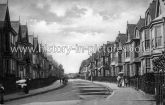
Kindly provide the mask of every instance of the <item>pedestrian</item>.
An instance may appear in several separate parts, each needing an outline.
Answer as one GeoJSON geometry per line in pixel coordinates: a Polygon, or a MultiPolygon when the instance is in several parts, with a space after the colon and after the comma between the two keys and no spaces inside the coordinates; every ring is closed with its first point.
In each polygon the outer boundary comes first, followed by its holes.
{"type": "Polygon", "coordinates": [[[4,104],[4,88],[2,84],[0,84],[0,104],[4,104]]]}
{"type": "Polygon", "coordinates": [[[61,77],[60,76],[59,81],[60,79],[60,85],[62,81],[61,77]]]}
{"type": "Polygon", "coordinates": [[[117,78],[117,83],[118,87],[120,87],[121,81],[121,77],[119,75],[117,78]]]}
{"type": "Polygon", "coordinates": [[[128,84],[128,80],[129,79],[125,78],[125,85],[127,88],[128,84]]]}
{"type": "Polygon", "coordinates": [[[26,82],[25,81],[26,86],[24,87],[25,89],[25,93],[28,94],[29,92],[29,90],[30,86],[28,85],[30,85],[29,80],[29,78],[27,77],[25,78],[26,82]]]}
{"type": "Polygon", "coordinates": [[[63,77],[62,80],[63,84],[65,84],[65,77],[63,77]]]}

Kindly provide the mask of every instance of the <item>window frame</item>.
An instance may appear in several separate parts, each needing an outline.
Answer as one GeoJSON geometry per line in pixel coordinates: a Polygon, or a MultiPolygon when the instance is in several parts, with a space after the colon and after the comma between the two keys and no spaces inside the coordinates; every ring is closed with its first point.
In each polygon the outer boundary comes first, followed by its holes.
{"type": "Polygon", "coordinates": [[[145,50],[149,50],[150,48],[150,35],[149,30],[145,30],[144,39],[145,46],[145,50]]]}
{"type": "Polygon", "coordinates": [[[146,73],[148,73],[151,69],[151,63],[150,58],[146,58],[145,62],[146,61],[145,63],[147,64],[145,64],[146,68],[146,73]],[[149,61],[149,62],[148,63],[148,61],[149,61]],[[149,65],[148,66],[148,64],[149,64],[149,65]]]}
{"type": "Polygon", "coordinates": [[[155,46],[157,48],[162,46],[162,39],[163,39],[161,29],[162,28],[161,25],[157,25],[157,26],[155,26],[155,46]],[[160,32],[158,32],[158,28],[160,32]],[[158,33],[160,33],[158,34],[158,33]],[[161,34],[159,35],[159,34],[161,34]]]}

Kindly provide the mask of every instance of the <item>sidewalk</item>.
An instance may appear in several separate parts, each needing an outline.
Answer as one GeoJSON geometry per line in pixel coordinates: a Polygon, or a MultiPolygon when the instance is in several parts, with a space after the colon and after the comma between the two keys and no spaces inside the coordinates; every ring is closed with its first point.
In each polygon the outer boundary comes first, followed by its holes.
{"type": "Polygon", "coordinates": [[[20,92],[12,94],[6,95],[4,97],[5,102],[19,99],[27,97],[36,95],[44,93],[58,89],[64,86],[62,83],[61,85],[59,80],[53,83],[53,84],[42,88],[31,90],[30,89],[29,94],[25,94],[24,92],[20,92]]]}
{"type": "MultiPolygon", "coordinates": [[[[104,105],[156,105],[156,103],[154,97],[152,95],[146,94],[140,91],[138,91],[133,88],[129,87],[125,87],[121,88],[117,87],[117,85],[113,83],[103,82],[98,82],[94,81],[93,83],[94,83],[98,84],[103,85],[113,90],[113,91],[112,95],[111,95],[104,100],[96,102],[94,102],[98,104],[97,105],[101,104],[104,105]]],[[[91,103],[90,105],[92,105],[91,103]]]]}

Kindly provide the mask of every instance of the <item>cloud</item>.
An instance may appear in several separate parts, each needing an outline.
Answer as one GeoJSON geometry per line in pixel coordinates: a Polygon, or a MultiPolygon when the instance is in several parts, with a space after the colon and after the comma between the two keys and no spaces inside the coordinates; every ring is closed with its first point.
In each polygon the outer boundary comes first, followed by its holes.
{"type": "MultiPolygon", "coordinates": [[[[97,44],[100,45],[109,41],[114,41],[117,35],[118,31],[125,33],[126,29],[126,22],[129,21],[129,23],[136,23],[141,15],[143,17],[146,9],[149,4],[149,0],[27,0],[11,0],[9,3],[9,7],[12,20],[18,20],[18,17],[21,16],[21,21],[23,24],[28,20],[29,29],[29,33],[33,32],[38,35],[40,40],[50,43],[53,43],[57,45],[73,45],[78,44],[86,46],[97,44]]],[[[79,68],[81,61],[89,56],[88,53],[82,54],[77,54],[73,52],[67,56],[64,54],[53,54],[54,58],[58,61],[63,64],[65,69],[67,73],[70,72],[77,72],[79,68]]]]}

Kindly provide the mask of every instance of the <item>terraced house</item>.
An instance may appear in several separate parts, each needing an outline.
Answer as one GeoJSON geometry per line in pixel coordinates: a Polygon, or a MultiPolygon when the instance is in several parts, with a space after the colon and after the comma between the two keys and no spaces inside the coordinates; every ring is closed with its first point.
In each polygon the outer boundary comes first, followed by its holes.
{"type": "Polygon", "coordinates": [[[15,74],[16,68],[17,70],[16,65],[16,59],[14,55],[12,53],[10,49],[10,47],[11,47],[16,44],[15,41],[16,33],[14,29],[13,29],[11,25],[9,12],[8,5],[6,4],[0,4],[0,15],[1,13],[0,18],[0,43],[1,41],[0,48],[0,64],[1,62],[0,67],[2,68],[1,71],[1,77],[5,77],[6,75],[10,75],[15,74]]]}
{"type": "MultiPolygon", "coordinates": [[[[144,18],[140,17],[140,18],[136,24],[131,24],[127,22],[126,33],[127,34],[123,34],[119,33],[115,41],[116,42],[111,43],[111,48],[115,49],[111,52],[108,52],[110,56],[108,57],[110,60],[109,64],[110,68],[109,67],[110,74],[108,78],[111,79],[111,77],[115,77],[117,76],[119,72],[123,71],[124,72],[124,76],[129,78],[130,80],[130,84],[145,91],[146,92],[154,93],[155,91],[155,77],[154,77],[156,72],[153,69],[153,60],[160,56],[165,49],[165,0],[153,0],[149,5],[148,9],[144,12],[145,16],[144,18]],[[124,49],[120,49],[121,46],[124,49]],[[118,50],[116,49],[114,48],[118,48],[118,50]]],[[[105,46],[102,46],[99,51],[99,56],[98,65],[102,65],[103,59],[101,59],[102,56],[104,51],[103,48],[105,46]]]]}
{"type": "Polygon", "coordinates": [[[145,14],[145,25],[141,30],[141,46],[142,52],[140,57],[141,59],[141,65],[142,63],[141,70],[141,74],[147,73],[149,72],[153,72],[152,60],[156,57],[162,54],[162,51],[164,51],[165,33],[165,6],[164,1],[160,0],[153,0],[153,1],[150,5],[145,14]]]}
{"type": "Polygon", "coordinates": [[[2,3],[4,4],[0,4],[0,69],[0,81],[4,86],[6,90],[6,91],[10,92],[11,91],[15,91],[16,86],[15,81],[18,79],[28,77],[32,79],[47,78],[51,76],[58,78],[64,74],[64,69],[56,63],[53,59],[53,58],[49,61],[48,56],[43,50],[43,48],[40,48],[39,45],[38,37],[34,37],[34,35],[29,35],[28,25],[22,25],[20,22],[20,18],[19,21],[11,21],[10,19],[10,15],[8,5],[8,3],[2,3]],[[36,51],[33,54],[32,50],[36,51]],[[51,75],[50,73],[54,74],[55,75],[51,75]]]}
{"type": "Polygon", "coordinates": [[[130,59],[131,57],[130,64],[131,75],[132,77],[137,76],[135,77],[139,76],[139,74],[141,70],[141,62],[139,56],[140,58],[140,32],[141,34],[140,29],[144,26],[145,20],[145,19],[140,17],[140,18],[136,25],[134,29],[133,38],[131,39],[130,46],[131,46],[130,49],[131,50],[130,53],[130,59]]]}
{"type": "Polygon", "coordinates": [[[123,63],[124,72],[125,76],[129,77],[133,76],[132,73],[133,75],[131,67],[131,58],[132,46],[132,42],[131,42],[134,37],[134,30],[136,26],[136,24],[129,24],[127,23],[126,33],[127,39],[126,43],[124,45],[124,50],[125,50],[123,54],[123,61],[124,65],[123,63]]]}
{"type": "Polygon", "coordinates": [[[115,41],[114,47],[115,45],[114,49],[116,51],[114,52],[115,54],[115,58],[114,56],[115,60],[115,75],[117,76],[119,72],[123,72],[124,71],[123,66],[123,59],[122,55],[124,54],[124,48],[123,50],[124,45],[127,40],[127,38],[126,34],[120,33],[120,31],[115,41]]]}

